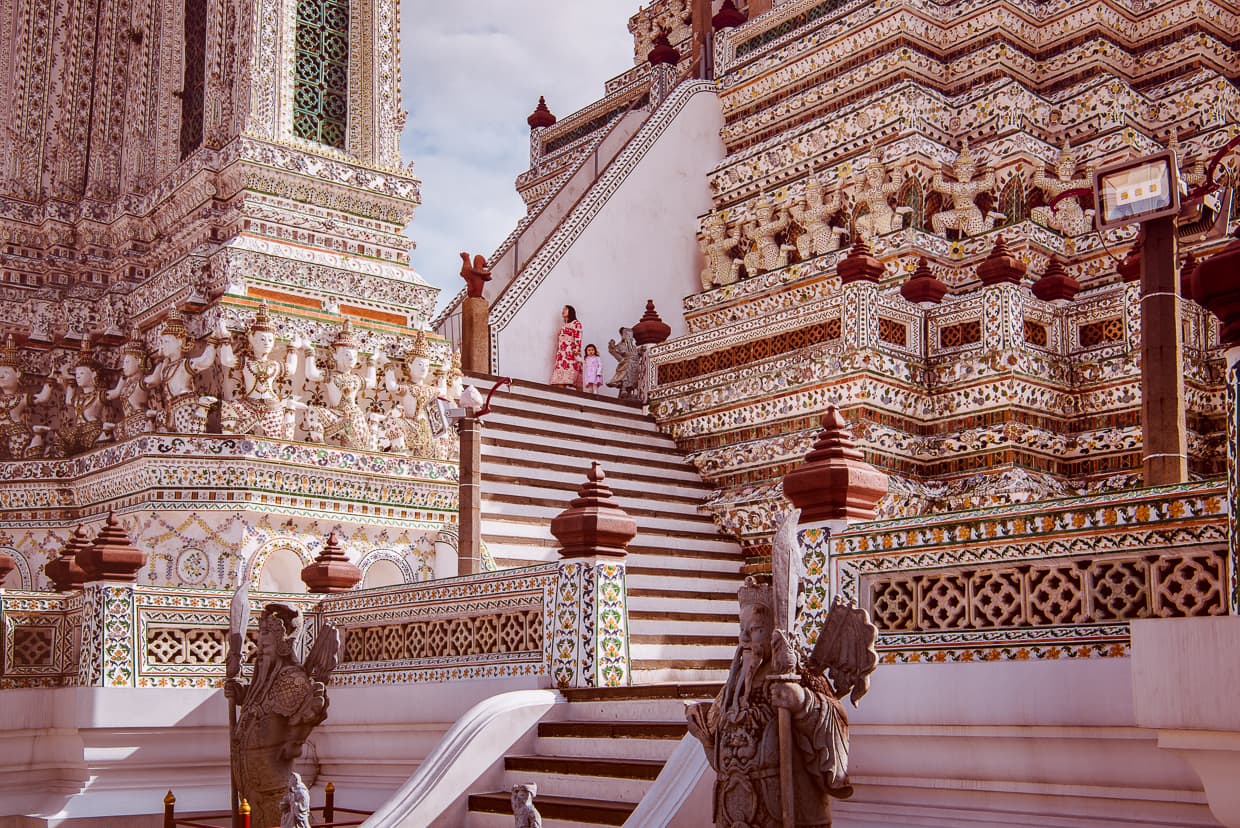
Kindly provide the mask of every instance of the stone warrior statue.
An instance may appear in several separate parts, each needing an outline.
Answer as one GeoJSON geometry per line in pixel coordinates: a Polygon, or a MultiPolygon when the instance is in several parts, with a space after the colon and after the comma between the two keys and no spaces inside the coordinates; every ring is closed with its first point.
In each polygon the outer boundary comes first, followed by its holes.
{"type": "Polygon", "coordinates": [[[511,802],[514,818],[514,828],[542,828],[542,817],[532,802],[537,794],[537,785],[533,783],[513,785],[511,789],[511,802]]]}
{"type": "Polygon", "coordinates": [[[957,230],[966,238],[992,230],[996,219],[1004,217],[1002,213],[991,212],[985,216],[975,202],[978,195],[995,190],[996,178],[993,170],[986,170],[980,178],[973,179],[979,167],[966,139],[953,165],[954,182],[946,182],[941,172],[934,175],[931,184],[933,190],[943,195],[947,208],[930,217],[935,234],[944,235],[947,229],[957,230]]]}
{"type": "Polygon", "coordinates": [[[281,815],[280,828],[310,828],[310,799],[309,792],[298,773],[290,771],[287,790],[280,803],[281,815]]]}
{"type": "MultiPolygon", "coordinates": [[[[1079,197],[1069,196],[1061,200],[1055,207],[1043,206],[1034,207],[1030,214],[1034,221],[1069,236],[1077,236],[1092,228],[1094,209],[1084,210],[1079,203],[1079,197]]],[[[1092,187],[1092,170],[1086,166],[1085,177],[1078,179],[1073,178],[1077,167],[1075,157],[1066,138],[1055,166],[1056,178],[1050,179],[1044,162],[1032,178],[1032,184],[1042,190],[1048,202],[1068,190],[1092,187]]]]}
{"type": "Polygon", "coordinates": [[[632,328],[623,327],[619,329],[620,341],[609,340],[608,347],[609,352],[617,361],[617,367],[612,379],[605,384],[618,389],[620,399],[629,400],[642,400],[642,348],[636,343],[632,328]]]}
{"type": "Polygon", "coordinates": [[[64,384],[65,409],[54,441],[58,454],[66,457],[91,449],[96,443],[109,439],[104,429],[104,391],[99,385],[100,364],[94,359],[88,339],[83,339],[78,359],[72,370],[72,378],[64,384]]]}
{"type": "Polygon", "coordinates": [[[738,228],[729,228],[723,218],[718,214],[712,214],[705,219],[702,230],[698,236],[698,242],[705,261],[700,277],[703,291],[709,290],[714,287],[732,284],[738,280],[742,259],[732,255],[740,245],[740,232],[738,228]]]}
{"type": "Polygon", "coordinates": [[[106,392],[107,400],[115,402],[119,401],[121,416],[114,433],[118,441],[152,431],[152,418],[159,414],[148,407],[148,391],[144,379],[147,356],[146,348],[139,331],[135,325],[123,350],[121,374],[113,388],[106,392]]]}
{"type": "Polygon", "coordinates": [[[693,704],[685,709],[690,731],[701,743],[716,774],[714,820],[717,828],[775,828],[779,826],[821,827],[831,825],[829,797],[846,798],[853,794],[847,778],[848,735],[846,714],[839,699],[850,693],[854,706],[869,688],[869,676],[878,661],[874,647],[877,631],[863,611],[835,601],[812,653],[806,658],[794,626],[801,554],[795,535],[799,510],[792,511],[776,537],[771,583],[750,576],[740,590],[740,641],[723,690],[714,701],[693,704]]]}
{"type": "Polygon", "coordinates": [[[796,249],[793,245],[781,244],[776,237],[788,228],[790,221],[787,211],[782,208],[777,208],[764,198],[759,200],[755,206],[755,216],[741,225],[745,237],[752,244],[743,261],[748,276],[753,277],[760,273],[785,267],[788,263],[789,253],[796,249]]]}
{"type": "Polygon", "coordinates": [[[806,184],[803,198],[791,207],[791,215],[804,231],[796,239],[798,255],[802,261],[839,249],[841,239],[847,232],[844,228],[831,225],[830,220],[841,209],[841,198],[839,190],[835,189],[830,196],[825,196],[821,182],[811,177],[806,184]]]}
{"type": "Polygon", "coordinates": [[[182,315],[175,309],[171,309],[158,338],[160,359],[151,374],[144,378],[145,385],[157,393],[155,406],[162,414],[161,430],[176,433],[201,434],[205,428],[208,410],[217,398],[197,394],[195,378],[214,364],[216,347],[210,341],[200,356],[191,359],[184,356],[193,346],[182,315]]]}
{"type": "Polygon", "coordinates": [[[876,149],[872,148],[870,160],[864,166],[860,165],[852,176],[855,187],[854,197],[857,205],[866,207],[867,212],[856,216],[854,223],[854,232],[868,238],[885,235],[902,229],[906,214],[912,211],[907,207],[892,208],[890,199],[898,194],[903,185],[905,178],[903,171],[898,167],[893,168],[889,177],[876,149]]]}
{"type": "Polygon", "coordinates": [[[312,442],[324,442],[330,438],[343,446],[352,449],[370,449],[372,445],[371,427],[365,410],[358,401],[363,389],[373,391],[377,385],[375,361],[383,362],[381,353],[367,364],[365,376],[353,372],[359,361],[359,345],[353,334],[350,320],[346,319],[332,343],[334,367],[321,371],[312,357],[306,357],[306,380],[325,384],[326,406],[310,406],[307,411],[304,426],[312,442]]]}
{"type": "Polygon", "coordinates": [[[220,319],[218,336],[223,340],[218,353],[219,364],[230,369],[238,369],[241,398],[222,401],[220,416],[221,431],[226,434],[248,434],[277,439],[292,439],[294,426],[292,412],[305,406],[282,388],[297,372],[297,351],[303,345],[296,339],[288,348],[283,362],[271,358],[276,339],[275,330],[268,313],[267,306],[263,301],[245,333],[249,351],[238,356],[233,349],[230,332],[220,319]]]}
{"type": "MultiPolygon", "coordinates": [[[[252,677],[248,683],[240,678],[241,641],[248,612],[238,613],[234,597],[234,629],[231,637],[224,690],[227,698],[241,709],[231,735],[232,773],[237,792],[251,804],[254,826],[282,826],[282,802],[290,793],[292,767],[312,729],[326,719],[328,707],[326,685],[339,660],[340,642],[338,631],[329,625],[323,627],[303,666],[294,657],[294,638],[298,613],[286,605],[277,603],[267,604],[258,622],[258,637],[252,677]]],[[[248,602],[248,584],[237,591],[248,602]]]]}
{"type": "MultiPolygon", "coordinates": [[[[29,417],[32,398],[30,394],[21,389],[22,374],[19,357],[20,351],[15,345],[12,334],[8,334],[3,347],[0,351],[0,459],[23,459],[37,454],[43,445],[43,437],[39,431],[46,432],[46,426],[39,429],[30,426],[29,417]]],[[[45,384],[34,402],[45,402],[51,398],[51,387],[45,384]]]]}

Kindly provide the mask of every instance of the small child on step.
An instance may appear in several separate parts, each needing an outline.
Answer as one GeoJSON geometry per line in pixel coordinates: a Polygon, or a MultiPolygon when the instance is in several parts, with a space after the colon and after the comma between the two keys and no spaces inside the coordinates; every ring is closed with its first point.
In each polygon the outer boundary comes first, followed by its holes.
{"type": "Polygon", "coordinates": [[[593,343],[586,346],[583,370],[584,390],[596,395],[602,384],[601,361],[596,347],[593,343]]]}

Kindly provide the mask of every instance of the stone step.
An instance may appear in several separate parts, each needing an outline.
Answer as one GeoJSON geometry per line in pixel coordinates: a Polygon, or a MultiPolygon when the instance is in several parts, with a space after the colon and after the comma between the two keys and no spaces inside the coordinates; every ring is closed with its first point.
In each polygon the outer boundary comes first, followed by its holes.
{"type": "MultiPolygon", "coordinates": [[[[573,467],[581,475],[590,464],[582,459],[578,448],[568,447],[542,446],[524,439],[512,439],[484,434],[482,449],[483,471],[508,463],[566,465],[573,467]]],[[[627,451],[601,460],[604,471],[609,477],[615,474],[649,475],[685,482],[700,482],[700,478],[694,467],[679,456],[673,458],[666,455],[643,457],[627,451]]]]}
{"type": "MultiPolygon", "coordinates": [[[[642,402],[617,399],[615,390],[608,388],[606,394],[592,394],[529,380],[512,378],[511,385],[496,392],[493,403],[510,395],[541,400],[568,405],[576,404],[588,408],[613,413],[630,413],[636,417],[647,418],[642,402]]],[[[492,375],[479,373],[468,373],[466,377],[466,384],[473,385],[485,394],[500,377],[492,375]]]]}
{"type": "Polygon", "coordinates": [[[633,431],[644,430],[654,434],[659,433],[656,423],[650,417],[632,409],[618,410],[592,404],[590,400],[576,401],[547,400],[524,394],[502,395],[497,394],[492,403],[492,410],[483,420],[488,423],[497,414],[522,417],[547,422],[590,422],[601,428],[633,431]]]}
{"type": "MultiPolygon", "coordinates": [[[[566,506],[586,481],[586,470],[574,470],[570,472],[548,471],[543,467],[516,468],[512,467],[488,468],[484,462],[482,475],[483,491],[487,493],[507,493],[536,492],[549,499],[560,500],[566,506]]],[[[646,475],[643,480],[636,480],[623,474],[610,474],[604,469],[607,484],[624,509],[628,502],[648,502],[675,505],[693,513],[703,501],[706,493],[701,488],[673,481],[666,482],[646,475]]]]}
{"type": "MultiPolygon", "coordinates": [[[[739,569],[742,559],[742,553],[734,542],[716,535],[712,537],[687,537],[679,535],[659,535],[653,544],[640,533],[628,546],[630,558],[654,558],[681,561],[725,561],[739,569]]],[[[508,515],[498,514],[489,515],[483,514],[483,537],[488,544],[538,547],[559,548],[558,542],[550,535],[549,523],[540,531],[537,523],[524,521],[504,523],[508,515]],[[505,533],[508,528],[513,530],[512,534],[505,533]]]]}
{"type": "MultiPolygon", "coordinates": [[[[489,454],[483,457],[483,474],[521,477],[529,480],[578,481],[586,471],[583,465],[566,457],[539,453],[536,449],[531,449],[527,454],[519,456],[505,456],[489,454]]],[[[697,493],[703,500],[711,491],[711,487],[700,479],[691,468],[675,467],[684,474],[669,475],[667,466],[656,468],[636,466],[628,469],[622,465],[618,468],[616,464],[624,462],[622,456],[615,456],[604,469],[609,479],[623,480],[631,485],[658,484],[672,486],[684,491],[697,493]]]]}
{"type": "MultiPolygon", "coordinates": [[[[569,506],[569,500],[552,499],[540,497],[536,494],[523,495],[486,492],[482,499],[481,508],[483,519],[497,515],[509,521],[544,523],[549,527],[551,521],[569,506]]],[[[698,535],[706,539],[718,537],[713,521],[709,517],[691,512],[687,513],[665,508],[651,508],[620,502],[620,506],[638,523],[639,537],[642,533],[657,531],[681,531],[698,535]]]]}
{"type": "MultiPolygon", "coordinates": [[[[535,805],[543,818],[545,828],[551,828],[550,820],[561,821],[561,825],[603,825],[622,826],[635,807],[635,803],[618,802],[613,800],[560,796],[540,793],[535,800],[535,805]]],[[[468,795],[468,807],[472,817],[475,812],[506,815],[508,827],[512,825],[511,795],[509,790],[468,795]]]]}
{"type": "Polygon", "coordinates": [[[672,682],[721,682],[727,680],[730,664],[730,660],[727,665],[719,667],[676,667],[632,665],[632,681],[636,686],[654,685],[672,682]]]}
{"type": "MultiPolygon", "coordinates": [[[[632,640],[636,636],[630,636],[630,658],[635,669],[640,666],[645,669],[651,669],[651,662],[667,662],[663,666],[678,666],[705,661],[729,663],[736,652],[737,638],[701,636],[684,636],[682,640],[676,639],[653,643],[648,643],[632,640]]],[[[720,664],[711,664],[712,669],[720,664]]]]}
{"type": "Polygon", "coordinates": [[[649,573],[643,572],[638,568],[630,565],[626,574],[626,582],[630,595],[636,590],[665,590],[696,596],[708,596],[718,599],[721,593],[727,597],[722,600],[733,599],[740,582],[731,573],[679,572],[671,570],[653,570],[649,573]],[[731,589],[727,590],[727,585],[731,585],[731,589]]]}
{"type": "Polygon", "coordinates": [[[567,449],[583,461],[596,460],[603,463],[620,448],[642,459],[683,462],[683,456],[669,439],[655,435],[641,434],[600,433],[586,425],[575,427],[560,426],[552,427],[533,424],[527,420],[511,420],[499,419],[492,421],[488,418],[483,433],[483,442],[492,439],[517,440],[536,445],[542,450],[552,454],[560,453],[555,449],[567,449]]]}

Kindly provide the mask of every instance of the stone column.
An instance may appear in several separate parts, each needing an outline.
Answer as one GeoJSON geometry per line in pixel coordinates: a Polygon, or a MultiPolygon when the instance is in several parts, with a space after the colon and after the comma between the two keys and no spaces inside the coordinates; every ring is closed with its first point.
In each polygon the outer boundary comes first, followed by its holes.
{"type": "Polygon", "coordinates": [[[465,373],[490,373],[489,305],[485,297],[466,297],[462,302],[461,368],[465,373]]]}
{"type": "Polygon", "coordinates": [[[850,522],[875,519],[877,503],[887,494],[888,480],[885,474],[866,462],[847,429],[847,423],[835,406],[829,406],[821,421],[822,428],[803,463],[783,478],[783,494],[802,512],[797,536],[804,552],[806,575],[804,586],[805,601],[801,617],[802,631],[809,645],[814,643],[821,628],[834,593],[829,576],[831,559],[830,548],[831,535],[846,528],[850,522]]]}
{"type": "Polygon", "coordinates": [[[458,542],[458,575],[476,574],[482,571],[480,520],[481,516],[481,458],[482,422],[475,416],[464,416],[459,423],[460,447],[459,472],[460,478],[458,504],[459,537],[458,542]]]}
{"type": "Polygon", "coordinates": [[[1176,255],[1175,216],[1145,221],[1141,260],[1141,322],[1143,463],[1145,484],[1150,486],[1180,483],[1187,480],[1187,452],[1183,371],[1182,316],[1176,255]]]}
{"type": "Polygon", "coordinates": [[[625,568],[627,545],[636,535],[636,522],[615,503],[600,466],[596,461],[587,474],[587,480],[570,506],[551,521],[551,531],[561,545],[554,614],[545,633],[552,636],[552,677],[557,687],[621,687],[631,683],[625,568]]]}
{"type": "Polygon", "coordinates": [[[143,645],[136,641],[135,588],[138,573],[147,563],[147,553],[133,546],[114,512],[110,514],[95,540],[77,553],[75,562],[85,573],[78,683],[84,686],[107,687],[127,687],[136,685],[136,647],[143,645]]]}
{"type": "Polygon", "coordinates": [[[838,262],[837,271],[845,297],[841,334],[846,347],[852,349],[872,348],[878,342],[878,319],[875,309],[879,281],[886,273],[884,264],[873,255],[869,242],[864,236],[858,236],[847,256],[838,262]]]}
{"type": "Polygon", "coordinates": [[[1228,449],[1229,554],[1232,586],[1231,613],[1240,613],[1240,472],[1236,469],[1240,459],[1240,336],[1240,239],[1232,242],[1219,253],[1201,262],[1193,280],[1194,299],[1220,320],[1220,340],[1226,349],[1227,381],[1226,406],[1228,449]]]}

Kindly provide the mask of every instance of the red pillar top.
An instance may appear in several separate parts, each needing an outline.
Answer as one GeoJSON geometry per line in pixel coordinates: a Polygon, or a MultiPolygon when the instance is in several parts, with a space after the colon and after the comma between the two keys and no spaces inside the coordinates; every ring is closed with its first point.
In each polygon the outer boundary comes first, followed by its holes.
{"type": "Polygon", "coordinates": [[[124,529],[112,511],[91,545],[76,555],[77,564],[86,572],[85,581],[112,581],[133,582],[137,580],[137,572],[147,563],[147,554],[132,545],[124,529]]]}
{"type": "Polygon", "coordinates": [[[879,278],[885,274],[885,268],[882,262],[873,256],[871,247],[867,239],[859,234],[847,257],[839,261],[837,265],[837,273],[840,277],[842,285],[857,281],[878,282],[879,278]]]}
{"type": "Polygon", "coordinates": [[[1002,235],[999,235],[992,250],[985,260],[977,266],[976,272],[984,286],[1004,283],[1019,284],[1026,273],[1027,265],[1013,254],[1008,247],[1002,235]]]}
{"type": "Polygon", "coordinates": [[[556,117],[552,114],[547,105],[544,96],[540,96],[539,101],[534,111],[527,118],[527,123],[531,129],[542,127],[548,127],[554,125],[557,121],[556,117]]]}
{"type": "Polygon", "coordinates": [[[738,26],[748,21],[746,15],[737,8],[733,0],[724,0],[720,10],[712,17],[712,27],[717,31],[738,26]]]}
{"type": "Polygon", "coordinates": [[[632,327],[634,338],[638,345],[655,344],[663,342],[670,336],[671,328],[661,320],[655,308],[653,300],[647,300],[645,311],[638,323],[632,327]]]}
{"type": "Polygon", "coordinates": [[[680,54],[670,43],[666,33],[660,32],[654,42],[654,47],[648,54],[647,59],[653,65],[665,64],[670,65],[676,65],[680,59],[680,54]]]}
{"type": "Polygon", "coordinates": [[[301,573],[301,577],[311,593],[337,593],[349,591],[362,579],[362,571],[349,561],[340,544],[336,532],[331,532],[322,550],[313,563],[304,568],[301,573]]]}
{"type": "Polygon", "coordinates": [[[578,497],[572,500],[569,507],[552,520],[550,530],[562,547],[560,555],[565,558],[600,556],[625,557],[627,544],[636,536],[636,522],[615,502],[600,465],[595,461],[587,474],[587,481],[578,491],[578,497]]]}
{"type": "Polygon", "coordinates": [[[802,464],[783,478],[783,493],[802,513],[801,524],[838,524],[839,529],[852,520],[871,520],[875,518],[877,504],[888,492],[888,476],[865,461],[848,431],[847,423],[835,406],[829,406],[821,421],[822,429],[802,464]]]}
{"type": "Polygon", "coordinates": [[[1056,256],[1052,255],[1043,276],[1033,284],[1032,291],[1039,300],[1050,302],[1070,302],[1080,290],[1080,283],[1067,273],[1060,259],[1056,256]]]}
{"type": "Polygon", "coordinates": [[[84,526],[79,524],[57,557],[48,562],[43,569],[57,591],[70,591],[80,588],[85,581],[87,574],[79,562],[79,557],[83,551],[89,549],[91,545],[84,526]]]}
{"type": "Polygon", "coordinates": [[[928,265],[928,261],[925,257],[921,257],[915,271],[900,289],[901,294],[907,301],[924,306],[937,304],[941,302],[948,289],[946,285],[933,274],[928,265]]]}

